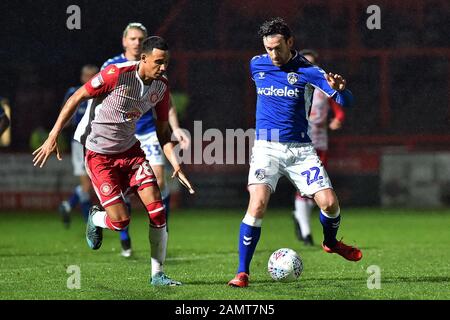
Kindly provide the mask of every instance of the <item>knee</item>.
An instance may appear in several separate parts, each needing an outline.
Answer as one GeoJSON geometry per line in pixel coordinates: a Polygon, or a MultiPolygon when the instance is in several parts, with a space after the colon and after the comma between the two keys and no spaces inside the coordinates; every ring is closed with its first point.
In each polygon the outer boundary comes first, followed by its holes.
{"type": "Polygon", "coordinates": [[[268,186],[264,185],[251,185],[249,187],[250,199],[248,208],[247,213],[256,218],[262,218],[264,214],[267,207],[270,196],[270,190],[268,186]]]}
{"type": "Polygon", "coordinates": [[[164,206],[162,200],[158,200],[156,201],[151,203],[146,206],[149,216],[149,221],[151,226],[155,228],[163,228],[166,224],[166,215],[164,206]]]}
{"type": "Polygon", "coordinates": [[[264,214],[265,210],[267,206],[267,202],[263,199],[252,199],[252,200],[249,207],[250,207],[249,210],[248,210],[251,215],[256,218],[262,218],[264,214]]]}
{"type": "Polygon", "coordinates": [[[338,215],[340,210],[339,205],[339,204],[336,198],[330,198],[326,199],[319,204],[318,205],[323,212],[331,216],[333,216],[338,215]]]}
{"type": "Polygon", "coordinates": [[[164,190],[165,186],[165,180],[163,176],[157,176],[156,179],[157,179],[157,183],[160,189],[160,190],[164,190]]]}
{"type": "Polygon", "coordinates": [[[123,230],[127,228],[130,222],[130,218],[128,217],[120,220],[112,221],[111,220],[111,225],[113,226],[115,230],[119,231],[123,230]]]}

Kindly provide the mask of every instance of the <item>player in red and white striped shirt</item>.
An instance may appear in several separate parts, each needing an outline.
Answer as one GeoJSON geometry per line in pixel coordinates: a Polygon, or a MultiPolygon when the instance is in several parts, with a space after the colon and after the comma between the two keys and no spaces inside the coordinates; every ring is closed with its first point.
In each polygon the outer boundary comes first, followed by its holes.
{"type": "MultiPolygon", "coordinates": [[[[332,99],[328,97],[320,90],[314,90],[309,121],[310,130],[309,135],[311,139],[318,156],[325,167],[327,167],[328,135],[328,129],[335,130],[340,129],[345,118],[345,114],[343,108],[332,99]],[[334,114],[333,118],[328,125],[328,118],[330,111],[334,114]]],[[[295,199],[295,203],[294,220],[296,228],[296,234],[299,240],[303,240],[305,245],[313,245],[313,240],[311,232],[310,218],[312,209],[315,203],[312,199],[303,196],[297,191],[295,199]]],[[[300,52],[307,60],[313,64],[317,64],[318,54],[312,50],[305,49],[300,52]]]]}
{"type": "Polygon", "coordinates": [[[181,285],[164,274],[163,267],[166,254],[167,238],[165,214],[160,192],[155,176],[135,135],[135,124],[142,114],[153,108],[156,113],[156,124],[158,138],[165,154],[174,169],[173,177],[177,177],[183,185],[187,187],[190,193],[194,193],[192,186],[182,171],[175,154],[168,123],[169,93],[168,82],[163,76],[166,71],[169,57],[168,46],[164,39],[155,36],[145,39],[140,61],[108,66],[78,90],[68,99],[47,139],[34,153],[33,165],[43,167],[51,153],[56,152],[57,158],[61,160],[57,144],[57,138],[65,124],[70,120],[80,102],[93,98],[75,133],[75,138],[85,146],[85,158],[86,168],[98,197],[105,210],[97,206],[91,208],[86,231],[86,238],[89,246],[94,250],[99,249],[102,243],[102,234],[104,227],[118,232],[127,227],[130,219],[123,195],[133,190],[139,196],[149,215],[150,228],[149,237],[151,248],[152,274],[151,281],[152,285],[181,285]]]}

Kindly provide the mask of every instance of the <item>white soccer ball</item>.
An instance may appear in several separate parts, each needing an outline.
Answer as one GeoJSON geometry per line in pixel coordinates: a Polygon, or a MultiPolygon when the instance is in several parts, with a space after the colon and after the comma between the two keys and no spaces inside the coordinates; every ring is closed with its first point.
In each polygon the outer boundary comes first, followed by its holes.
{"type": "Polygon", "coordinates": [[[272,253],[269,259],[268,264],[268,271],[270,275],[273,279],[277,281],[288,282],[296,280],[301,274],[303,270],[303,265],[302,261],[300,257],[294,250],[287,248],[281,248],[272,253]]]}

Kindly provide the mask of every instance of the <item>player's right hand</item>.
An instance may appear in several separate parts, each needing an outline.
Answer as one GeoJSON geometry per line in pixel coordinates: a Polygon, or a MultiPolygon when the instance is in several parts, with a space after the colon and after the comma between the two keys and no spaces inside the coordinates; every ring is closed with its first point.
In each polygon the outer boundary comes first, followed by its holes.
{"type": "Polygon", "coordinates": [[[32,154],[36,156],[34,157],[33,162],[34,166],[38,166],[41,168],[44,166],[47,160],[52,153],[55,152],[58,160],[62,160],[57,143],[56,139],[49,137],[43,144],[32,153],[32,154]]]}
{"type": "Polygon", "coordinates": [[[187,188],[190,194],[194,194],[195,192],[191,184],[181,169],[179,169],[173,172],[172,178],[177,177],[177,178],[182,185],[187,188]]]}
{"type": "Polygon", "coordinates": [[[340,91],[344,90],[346,86],[346,81],[342,76],[338,74],[334,74],[330,72],[326,75],[326,79],[331,88],[335,90],[340,91]]]}
{"type": "Polygon", "coordinates": [[[185,133],[183,129],[179,128],[173,130],[173,134],[179,143],[182,150],[187,150],[190,146],[190,140],[186,133],[185,133]]]}

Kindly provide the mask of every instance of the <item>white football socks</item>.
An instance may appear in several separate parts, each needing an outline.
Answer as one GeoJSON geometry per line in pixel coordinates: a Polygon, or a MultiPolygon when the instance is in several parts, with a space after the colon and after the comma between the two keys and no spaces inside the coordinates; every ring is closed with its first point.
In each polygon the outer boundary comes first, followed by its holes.
{"type": "Polygon", "coordinates": [[[304,238],[311,234],[311,213],[313,205],[312,201],[308,199],[300,199],[296,198],[295,203],[295,209],[294,213],[295,217],[298,222],[299,223],[303,239],[304,238]]]}
{"type": "Polygon", "coordinates": [[[256,218],[252,216],[248,213],[247,212],[242,221],[242,222],[250,226],[255,227],[261,227],[262,223],[262,219],[256,218]]]}
{"type": "Polygon", "coordinates": [[[92,220],[94,225],[105,229],[105,228],[109,228],[108,227],[106,224],[106,215],[107,217],[106,211],[98,211],[92,216],[92,220]]]}
{"type": "Polygon", "coordinates": [[[149,237],[151,253],[151,275],[153,276],[159,272],[163,272],[163,266],[165,261],[167,246],[168,235],[166,231],[166,227],[160,228],[154,228],[149,225],[149,237]]]}

